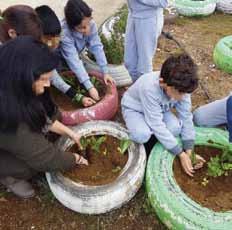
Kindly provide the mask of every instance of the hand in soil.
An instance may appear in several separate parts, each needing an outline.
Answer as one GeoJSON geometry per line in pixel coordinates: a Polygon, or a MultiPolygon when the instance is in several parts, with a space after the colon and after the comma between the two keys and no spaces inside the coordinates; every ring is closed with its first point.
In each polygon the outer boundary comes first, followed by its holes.
{"type": "Polygon", "coordinates": [[[104,74],[104,81],[106,85],[111,85],[115,84],[115,82],[113,78],[108,74],[104,74]]]}
{"type": "Polygon", "coordinates": [[[195,171],[196,170],[202,168],[205,162],[206,162],[204,158],[197,154],[196,155],[196,164],[194,166],[195,171]]]}
{"type": "Polygon", "coordinates": [[[88,164],[88,162],[85,158],[78,154],[74,154],[76,160],[76,164],[85,165],[87,166],[88,164]]]}
{"type": "Polygon", "coordinates": [[[180,155],[179,153],[179,157],[180,159],[181,165],[186,174],[187,174],[192,177],[193,177],[194,170],[192,164],[191,160],[188,154],[184,152],[183,151],[180,155]]]}
{"type": "Polygon", "coordinates": [[[89,97],[83,97],[82,102],[83,106],[86,107],[92,106],[92,105],[96,103],[96,101],[89,97]]]}
{"type": "Polygon", "coordinates": [[[80,142],[81,136],[78,134],[73,132],[70,136],[76,144],[77,144],[80,149],[84,149],[83,148],[80,142]]]}
{"type": "Polygon", "coordinates": [[[89,92],[90,97],[96,101],[99,101],[100,99],[99,94],[96,88],[95,87],[91,87],[93,88],[90,88],[88,92],[89,92]]]}

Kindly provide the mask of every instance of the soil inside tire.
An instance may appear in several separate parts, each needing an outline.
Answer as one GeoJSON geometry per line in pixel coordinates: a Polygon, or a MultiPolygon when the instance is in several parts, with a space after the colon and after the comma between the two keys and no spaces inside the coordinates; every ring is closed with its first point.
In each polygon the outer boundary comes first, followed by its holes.
{"type": "Polygon", "coordinates": [[[71,170],[64,173],[64,176],[69,178],[74,181],[87,185],[103,185],[108,184],[114,181],[119,175],[126,164],[128,159],[128,153],[121,154],[117,149],[119,145],[120,140],[114,137],[110,136],[105,136],[106,140],[101,144],[99,153],[87,147],[86,151],[80,151],[76,145],[74,145],[67,151],[71,152],[78,153],[83,156],[88,160],[89,165],[87,166],[83,165],[79,165],[71,170]]]}
{"type": "MultiPolygon", "coordinates": [[[[83,108],[87,108],[82,105],[82,103],[79,103],[72,101],[72,99],[67,96],[60,91],[54,87],[50,87],[50,93],[53,101],[58,107],[60,111],[71,111],[83,108]]],[[[107,89],[103,83],[97,79],[98,85],[97,87],[96,87],[99,93],[100,99],[101,100],[105,95],[107,91],[107,89]]],[[[87,90],[86,93],[83,93],[84,96],[89,97],[87,90]]],[[[83,86],[79,86],[82,90],[83,89],[85,88],[83,86]]],[[[78,87],[78,82],[76,80],[76,84],[78,87]]],[[[74,77],[71,73],[70,77],[74,77]]]]}
{"type": "MultiPolygon", "coordinates": [[[[205,164],[203,168],[195,171],[193,179],[191,178],[185,173],[183,171],[180,164],[179,159],[175,159],[173,166],[174,175],[177,183],[179,185],[183,192],[187,194],[191,199],[205,207],[218,212],[231,211],[232,209],[232,173],[230,170],[228,176],[221,176],[216,178],[207,176],[207,164],[205,164]],[[206,186],[202,185],[203,178],[207,178],[209,181],[206,186]]],[[[221,154],[221,150],[215,148],[203,146],[198,146],[195,148],[195,152],[203,157],[208,162],[211,157],[221,154]]]]}

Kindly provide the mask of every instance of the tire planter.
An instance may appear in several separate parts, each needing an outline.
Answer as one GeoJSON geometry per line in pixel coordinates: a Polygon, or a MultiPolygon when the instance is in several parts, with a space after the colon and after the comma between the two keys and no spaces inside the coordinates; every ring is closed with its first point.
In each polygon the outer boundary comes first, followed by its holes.
{"type": "MultiPolygon", "coordinates": [[[[128,149],[128,161],[117,179],[113,182],[109,184],[98,186],[92,186],[80,184],[73,181],[68,178],[64,177],[61,173],[57,172],[46,173],[46,177],[51,190],[56,198],[65,206],[79,213],[92,214],[98,214],[107,212],[120,207],[131,199],[136,193],[142,184],[145,170],[146,160],[146,153],[143,145],[140,145],[133,142],[128,149]]],[[[105,134],[113,136],[117,138],[128,138],[127,130],[119,124],[114,122],[98,121],[93,121],[71,128],[82,136],[97,135],[103,135],[105,134]]],[[[64,150],[74,143],[71,139],[64,138],[59,141],[59,146],[64,150]]]]}
{"type": "Polygon", "coordinates": [[[228,14],[232,14],[232,0],[218,0],[217,3],[216,7],[217,9],[218,10],[223,12],[224,13],[228,14]]]}
{"type": "MultiPolygon", "coordinates": [[[[158,143],[155,145],[149,158],[146,173],[146,187],[150,203],[163,223],[170,229],[180,229],[197,230],[201,229],[208,230],[220,230],[232,229],[232,211],[226,212],[215,212],[207,208],[202,207],[186,195],[177,184],[174,178],[172,168],[174,156],[164,149],[162,145],[158,143]]],[[[211,142],[217,142],[224,145],[229,145],[227,132],[214,128],[196,128],[196,145],[202,145],[216,147],[220,148],[220,145],[211,142]]]]}
{"type": "Polygon", "coordinates": [[[228,73],[232,74],[232,36],[227,36],[223,38],[216,44],[213,55],[213,58],[215,63],[217,67],[223,70],[228,73]]]}
{"type": "Polygon", "coordinates": [[[178,13],[185,16],[191,16],[189,17],[196,16],[205,16],[209,15],[213,13],[216,7],[216,0],[205,0],[201,1],[185,0],[175,0],[175,2],[174,4],[176,8],[178,13]]]}
{"type": "MultiPolygon", "coordinates": [[[[110,86],[105,86],[107,87],[106,94],[99,102],[92,106],[87,108],[79,109],[72,111],[62,111],[61,113],[62,119],[62,123],[66,125],[74,125],[82,123],[87,121],[94,120],[108,120],[112,118],[116,113],[118,108],[118,96],[117,89],[115,85],[108,85],[110,86]]],[[[102,78],[102,74],[96,71],[92,71],[88,72],[90,77],[94,76],[104,84],[102,78]]],[[[68,72],[62,72],[65,73],[73,73],[70,71],[66,71],[68,72]]]]}
{"type": "MultiPolygon", "coordinates": [[[[113,78],[115,81],[116,86],[120,87],[125,86],[132,84],[132,80],[124,64],[118,65],[108,64],[108,67],[109,73],[113,78]]],[[[100,69],[96,62],[95,62],[87,57],[85,50],[81,55],[81,58],[84,64],[87,71],[100,71],[100,69]]]]}

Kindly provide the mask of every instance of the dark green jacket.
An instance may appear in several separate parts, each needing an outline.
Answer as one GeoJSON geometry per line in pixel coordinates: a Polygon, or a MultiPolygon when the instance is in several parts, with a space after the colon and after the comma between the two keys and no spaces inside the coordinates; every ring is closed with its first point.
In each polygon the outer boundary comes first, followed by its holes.
{"type": "Polygon", "coordinates": [[[1,152],[8,152],[13,155],[17,158],[23,161],[32,169],[43,172],[47,171],[62,170],[66,170],[74,166],[75,166],[75,158],[73,154],[69,152],[65,152],[58,149],[55,145],[48,141],[42,133],[32,132],[27,125],[23,124],[19,126],[19,128],[15,134],[10,134],[0,133],[0,159],[1,157],[1,152]]]}

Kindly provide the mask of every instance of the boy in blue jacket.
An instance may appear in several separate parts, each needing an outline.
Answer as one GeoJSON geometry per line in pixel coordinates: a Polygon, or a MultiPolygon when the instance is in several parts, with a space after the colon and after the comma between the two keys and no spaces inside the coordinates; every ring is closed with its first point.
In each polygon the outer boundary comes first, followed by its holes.
{"type": "Polygon", "coordinates": [[[169,57],[163,64],[160,72],[153,72],[145,74],[138,79],[126,92],[121,101],[123,117],[130,134],[131,139],[139,143],[149,143],[151,139],[157,138],[160,143],[173,154],[179,156],[181,164],[184,170],[188,175],[193,176],[194,170],[203,167],[204,159],[197,155],[198,162],[193,169],[190,158],[194,144],[195,135],[192,118],[191,107],[191,99],[190,94],[198,87],[197,69],[192,59],[186,54],[182,54],[169,57]],[[181,136],[183,147],[179,146],[175,137],[180,135],[181,136]],[[177,118],[171,110],[175,109],[177,116],[177,118]]]}
{"type": "Polygon", "coordinates": [[[158,38],[162,31],[164,18],[163,17],[163,8],[166,8],[168,4],[168,0],[127,0],[129,11],[127,22],[125,41],[125,50],[124,59],[125,65],[128,70],[131,77],[134,82],[139,78],[142,74],[147,73],[152,71],[152,60],[156,50],[158,38]]]}
{"type": "Polygon", "coordinates": [[[222,99],[209,103],[198,108],[193,112],[193,118],[194,122],[197,126],[214,127],[221,125],[227,125],[227,126],[229,133],[229,142],[232,142],[232,96],[230,95],[222,99]]]}
{"type": "Polygon", "coordinates": [[[97,90],[91,82],[83,64],[83,63],[79,57],[79,54],[87,47],[89,51],[93,54],[104,76],[104,80],[106,84],[113,84],[114,82],[112,78],[108,73],[107,63],[105,55],[102,44],[98,35],[97,27],[95,23],[92,18],[92,11],[89,7],[84,1],[80,0],[69,0],[65,7],[65,20],[62,21],[62,27],[61,44],[60,49],[62,55],[66,61],[69,67],[75,74],[79,81],[88,91],[90,96],[96,101],[100,100],[99,95],[97,90]]]}

